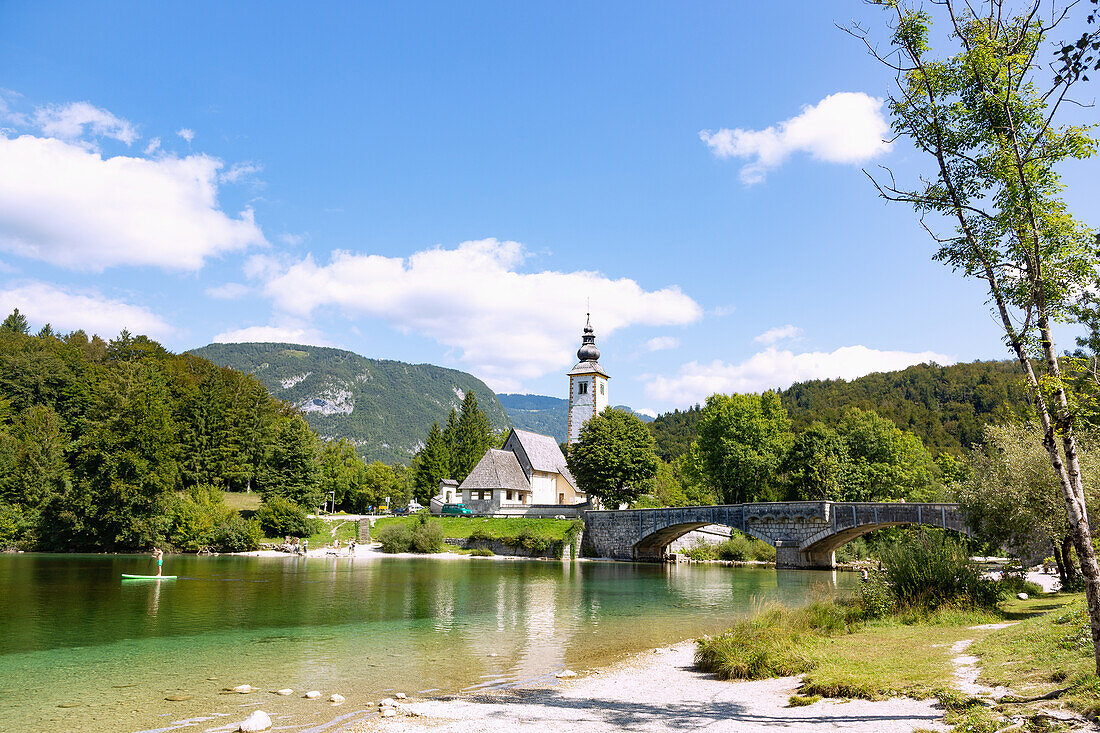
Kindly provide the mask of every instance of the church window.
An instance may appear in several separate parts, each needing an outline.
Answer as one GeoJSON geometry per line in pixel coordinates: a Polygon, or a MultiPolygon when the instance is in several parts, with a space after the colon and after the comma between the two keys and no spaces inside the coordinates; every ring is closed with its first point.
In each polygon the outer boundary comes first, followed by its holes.
{"type": "Polygon", "coordinates": [[[507,490],[507,500],[509,500],[509,501],[513,499],[513,491],[509,490],[508,492],[507,490]]]}
{"type": "Polygon", "coordinates": [[[600,394],[603,395],[605,394],[605,384],[601,383],[600,386],[600,394]]]}
{"type": "Polygon", "coordinates": [[[587,382],[580,382],[578,385],[578,394],[587,394],[587,386],[588,386],[587,382]]]}

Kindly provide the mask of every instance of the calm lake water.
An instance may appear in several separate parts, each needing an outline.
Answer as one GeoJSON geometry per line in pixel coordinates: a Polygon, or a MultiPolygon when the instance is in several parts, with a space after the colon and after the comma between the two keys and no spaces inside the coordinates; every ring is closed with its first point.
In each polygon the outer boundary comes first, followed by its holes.
{"type": "Polygon", "coordinates": [[[565,563],[482,559],[166,557],[164,573],[181,576],[173,582],[122,581],[119,574],[151,572],[148,556],[0,554],[0,731],[227,731],[257,706],[271,714],[276,726],[299,732],[333,730],[343,720],[393,692],[441,694],[547,678],[563,668],[583,670],[644,649],[720,630],[768,600],[798,606],[817,593],[831,594],[854,586],[853,574],[765,569],[591,562],[565,563]],[[299,698],[311,688],[348,697],[341,707],[299,698]],[[248,683],[265,692],[227,696],[222,689],[248,683]],[[281,698],[267,691],[293,687],[296,695],[281,698]],[[171,695],[193,695],[186,701],[165,701],[171,695]]]}

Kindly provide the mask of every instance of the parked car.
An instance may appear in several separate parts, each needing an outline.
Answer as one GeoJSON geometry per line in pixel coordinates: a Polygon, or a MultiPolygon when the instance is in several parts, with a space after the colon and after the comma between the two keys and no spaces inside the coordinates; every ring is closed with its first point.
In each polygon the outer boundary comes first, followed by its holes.
{"type": "Polygon", "coordinates": [[[441,510],[441,515],[446,516],[471,516],[472,514],[471,510],[463,504],[460,503],[456,504],[444,504],[441,510]]]}
{"type": "Polygon", "coordinates": [[[410,513],[410,507],[406,506],[407,507],[395,507],[392,511],[393,515],[398,516],[406,515],[410,513]]]}
{"type": "Polygon", "coordinates": [[[419,504],[415,499],[411,500],[406,508],[408,513],[412,514],[418,512],[424,508],[423,505],[419,504]]]}

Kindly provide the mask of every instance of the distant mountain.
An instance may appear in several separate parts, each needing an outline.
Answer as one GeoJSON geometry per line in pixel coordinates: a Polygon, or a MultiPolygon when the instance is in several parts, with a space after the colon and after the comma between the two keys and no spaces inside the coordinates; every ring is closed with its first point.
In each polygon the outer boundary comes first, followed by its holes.
{"type": "Polygon", "coordinates": [[[363,460],[381,460],[388,463],[409,463],[434,420],[444,425],[450,410],[459,406],[467,391],[473,390],[495,429],[509,428],[512,424],[498,398],[483,382],[468,373],[431,365],[372,359],[339,349],[280,343],[211,344],[191,352],[217,364],[257,376],[272,396],[290,403],[303,412],[311,426],[324,438],[346,438],[354,444],[363,460]]]}
{"type": "MultiPolygon", "coordinates": [[[[545,396],[525,394],[499,394],[498,398],[516,427],[525,430],[553,436],[560,443],[565,442],[567,438],[568,410],[568,399],[545,396]]],[[[634,412],[629,406],[616,406],[616,408],[633,413],[644,422],[652,422],[652,417],[634,412]]]]}

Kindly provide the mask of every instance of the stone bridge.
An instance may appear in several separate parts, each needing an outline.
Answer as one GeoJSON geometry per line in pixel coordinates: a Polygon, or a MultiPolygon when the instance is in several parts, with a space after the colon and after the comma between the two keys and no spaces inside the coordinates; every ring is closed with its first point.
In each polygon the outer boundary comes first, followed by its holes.
{"type": "Polygon", "coordinates": [[[853,539],[877,529],[907,525],[920,525],[947,529],[970,535],[957,504],[930,503],[806,501],[628,510],[586,511],[582,554],[605,558],[641,560],[659,560],[664,558],[669,544],[686,533],[710,525],[724,525],[758,538],[777,548],[777,568],[835,568],[835,550],[853,539]]]}

